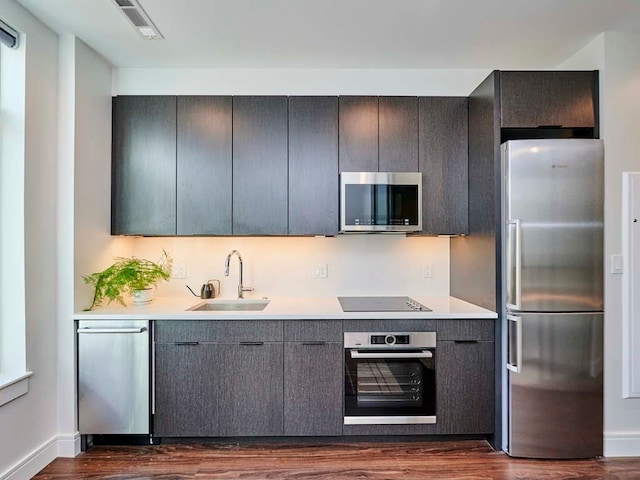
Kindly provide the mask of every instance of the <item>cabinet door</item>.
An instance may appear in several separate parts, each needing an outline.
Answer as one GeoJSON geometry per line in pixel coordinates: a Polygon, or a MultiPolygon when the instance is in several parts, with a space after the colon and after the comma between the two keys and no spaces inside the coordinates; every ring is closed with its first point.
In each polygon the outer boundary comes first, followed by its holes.
{"type": "Polygon", "coordinates": [[[232,233],[231,214],[232,186],[232,97],[194,96],[182,96],[177,98],[177,235],[228,235],[232,233]]]}
{"type": "Polygon", "coordinates": [[[288,179],[288,139],[287,96],[233,97],[233,235],[263,234],[268,235],[286,235],[288,230],[288,179]]]}
{"type": "Polygon", "coordinates": [[[500,72],[501,126],[513,128],[534,128],[542,126],[575,127],[596,127],[596,108],[594,92],[597,87],[597,72],[589,71],[517,71],[515,72],[500,72]]]}
{"type": "Polygon", "coordinates": [[[112,190],[112,218],[111,233],[130,235],[176,235],[176,96],[120,96],[113,99],[112,190]]]}
{"type": "Polygon", "coordinates": [[[343,387],[343,343],[309,342],[285,342],[284,365],[284,436],[303,436],[342,435],[343,413],[342,409],[343,387]]]}
{"type": "Polygon", "coordinates": [[[219,372],[220,390],[219,400],[220,418],[220,436],[278,436],[283,434],[283,343],[274,343],[249,342],[236,344],[219,344],[220,352],[219,372]]]}
{"type": "Polygon", "coordinates": [[[217,373],[218,363],[216,356],[216,344],[192,343],[161,343],[155,345],[155,401],[154,434],[158,436],[218,436],[218,377],[217,373]]]}
{"type": "Polygon", "coordinates": [[[289,97],[289,235],[336,235],[339,229],[338,206],[339,185],[338,168],[338,97],[289,97]]]}
{"type": "Polygon", "coordinates": [[[458,341],[438,341],[437,346],[437,387],[437,420],[440,434],[483,434],[492,433],[494,428],[494,342],[458,341]]]}
{"type": "Polygon", "coordinates": [[[418,97],[390,97],[379,97],[379,172],[419,172],[418,157],[418,97]]]}
{"type": "Polygon", "coordinates": [[[468,232],[468,101],[466,97],[420,97],[419,102],[419,150],[420,170],[423,174],[423,232],[431,234],[463,234],[468,232]]]}
{"type": "Polygon", "coordinates": [[[339,164],[340,172],[351,171],[359,171],[378,172],[378,97],[354,96],[340,96],[339,101],[339,164]]]}
{"type": "Polygon", "coordinates": [[[497,320],[489,319],[451,319],[447,320],[439,319],[437,322],[437,340],[476,341],[494,341],[494,331],[497,320]]]}

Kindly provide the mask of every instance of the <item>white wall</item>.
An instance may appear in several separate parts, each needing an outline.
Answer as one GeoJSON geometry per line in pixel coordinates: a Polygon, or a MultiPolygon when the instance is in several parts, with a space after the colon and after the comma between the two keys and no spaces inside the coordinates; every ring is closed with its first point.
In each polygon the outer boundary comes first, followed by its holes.
{"type": "Polygon", "coordinates": [[[57,386],[56,363],[56,180],[57,118],[57,36],[13,0],[0,0],[0,10],[3,19],[26,34],[23,39],[26,50],[25,113],[25,230],[26,346],[27,369],[33,371],[29,392],[0,408],[0,479],[11,473],[25,461],[30,462],[21,469],[21,478],[35,473],[56,456],[56,392],[57,386]]]}
{"type": "Polygon", "coordinates": [[[243,257],[245,286],[254,287],[255,291],[245,297],[284,296],[388,295],[449,295],[449,239],[433,237],[405,237],[401,235],[348,235],[328,238],[300,237],[274,237],[164,238],[140,238],[135,240],[135,255],[155,261],[161,256],[163,248],[174,258],[174,262],[187,265],[187,277],[160,284],[157,291],[159,295],[192,296],[186,288],[186,283],[198,294],[201,284],[210,279],[221,279],[223,297],[236,298],[238,282],[238,260],[234,257],[231,262],[229,277],[223,277],[224,264],[227,254],[234,249],[239,250],[243,257]],[[325,279],[312,279],[312,264],[327,264],[329,276],[325,279]],[[433,278],[424,278],[422,266],[427,263],[432,264],[433,278]]]}
{"type": "Polygon", "coordinates": [[[605,144],[605,378],[604,443],[606,456],[640,456],[640,399],[622,399],[622,323],[622,293],[621,276],[610,274],[611,255],[621,253],[621,197],[622,171],[640,170],[640,137],[638,133],[640,114],[640,35],[615,32],[608,32],[601,35],[565,62],[560,68],[600,69],[600,102],[601,134],[605,144]]]}
{"type": "Polygon", "coordinates": [[[491,71],[487,69],[421,69],[406,69],[400,70],[378,69],[221,69],[200,68],[188,69],[139,68],[118,68],[113,70],[113,95],[380,95],[467,96],[491,71]]]}
{"type": "Polygon", "coordinates": [[[59,42],[60,65],[58,163],[58,261],[59,265],[57,342],[59,350],[58,359],[58,439],[60,456],[73,456],[79,452],[79,438],[76,434],[75,337],[72,313],[87,306],[83,301],[91,289],[84,285],[82,275],[100,269],[102,264],[114,256],[131,254],[132,240],[110,236],[110,177],[111,121],[111,65],[73,35],[62,35],[59,42]]]}

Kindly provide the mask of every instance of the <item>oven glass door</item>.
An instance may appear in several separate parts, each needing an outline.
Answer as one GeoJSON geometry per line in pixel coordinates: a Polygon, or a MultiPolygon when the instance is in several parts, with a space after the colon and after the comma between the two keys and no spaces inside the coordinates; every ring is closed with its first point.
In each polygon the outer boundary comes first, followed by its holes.
{"type": "Polygon", "coordinates": [[[345,349],[345,424],[392,424],[435,423],[436,406],[435,401],[436,388],[435,379],[435,349],[380,351],[382,350],[345,349]]]}

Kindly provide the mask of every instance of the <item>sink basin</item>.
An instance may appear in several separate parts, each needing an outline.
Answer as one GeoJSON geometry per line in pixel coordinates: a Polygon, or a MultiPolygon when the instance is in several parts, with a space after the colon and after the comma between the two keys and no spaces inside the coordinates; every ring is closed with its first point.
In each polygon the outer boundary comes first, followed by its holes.
{"type": "Polygon", "coordinates": [[[214,300],[207,300],[199,303],[187,309],[187,311],[262,311],[269,303],[269,299],[254,299],[218,300],[212,299],[214,300]]]}

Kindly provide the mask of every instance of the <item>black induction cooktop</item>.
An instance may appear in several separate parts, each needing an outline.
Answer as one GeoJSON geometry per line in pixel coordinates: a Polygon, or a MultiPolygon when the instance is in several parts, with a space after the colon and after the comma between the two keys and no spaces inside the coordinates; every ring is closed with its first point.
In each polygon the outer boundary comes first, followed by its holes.
{"type": "Polygon", "coordinates": [[[357,297],[337,297],[344,312],[428,312],[432,310],[407,296],[361,296],[357,297]]]}

